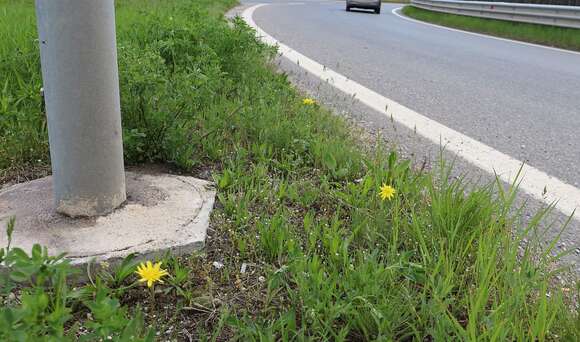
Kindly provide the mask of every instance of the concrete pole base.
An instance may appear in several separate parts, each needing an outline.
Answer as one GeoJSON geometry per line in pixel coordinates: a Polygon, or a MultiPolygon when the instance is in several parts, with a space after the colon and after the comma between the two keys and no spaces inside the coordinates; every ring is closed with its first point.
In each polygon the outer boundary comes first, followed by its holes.
{"type": "MultiPolygon", "coordinates": [[[[159,253],[169,250],[177,254],[190,252],[204,247],[210,214],[214,204],[215,192],[210,182],[189,177],[161,174],[153,174],[126,172],[128,196],[126,204],[106,216],[87,218],[72,218],[55,213],[52,195],[53,189],[52,176],[25,183],[19,184],[0,190],[0,231],[3,231],[10,217],[16,216],[16,225],[13,236],[12,246],[21,248],[29,252],[35,243],[46,246],[51,254],[57,254],[65,252],[73,264],[83,264],[92,260],[113,262],[132,253],[137,253],[143,256],[159,253]]],[[[0,246],[5,247],[8,241],[3,232],[0,236],[0,246]]]]}

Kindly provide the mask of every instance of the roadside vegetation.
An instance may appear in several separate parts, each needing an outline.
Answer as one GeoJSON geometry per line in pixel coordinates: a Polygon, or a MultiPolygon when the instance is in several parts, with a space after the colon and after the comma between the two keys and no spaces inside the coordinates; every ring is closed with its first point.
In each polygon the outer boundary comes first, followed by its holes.
{"type": "Polygon", "coordinates": [[[558,27],[554,26],[524,23],[474,17],[443,13],[423,9],[412,6],[405,6],[402,10],[403,14],[409,17],[426,22],[473,32],[482,33],[503,38],[511,39],[565,49],[577,51],[580,51],[580,29],[558,27]]]}
{"type": "MultiPolygon", "coordinates": [[[[378,143],[370,152],[358,140],[363,133],[291,87],[285,75],[276,73],[270,62],[275,50],[258,43],[253,33],[240,19],[228,25],[222,14],[236,2],[229,0],[117,0],[118,49],[126,162],[133,165],[162,164],[169,170],[214,180],[218,191],[205,253],[178,257],[166,255],[137,270],[137,261],[130,257],[120,265],[91,265],[86,285],[74,285],[75,271],[59,258],[49,258],[40,246],[29,252],[5,247],[0,254],[9,272],[0,272],[0,340],[113,340],[120,341],[157,340],[246,341],[487,340],[506,341],[580,340],[580,323],[576,303],[579,286],[560,284],[553,250],[539,247],[544,233],[537,227],[550,207],[525,222],[513,204],[517,185],[508,189],[498,184],[472,188],[465,180],[450,177],[450,168],[443,162],[434,170],[419,170],[378,143]]],[[[32,1],[0,0],[0,165],[5,183],[25,174],[27,178],[43,175],[49,162],[46,126],[40,94],[41,80],[32,1]]],[[[8,233],[18,235],[18,217],[8,233]]]]}

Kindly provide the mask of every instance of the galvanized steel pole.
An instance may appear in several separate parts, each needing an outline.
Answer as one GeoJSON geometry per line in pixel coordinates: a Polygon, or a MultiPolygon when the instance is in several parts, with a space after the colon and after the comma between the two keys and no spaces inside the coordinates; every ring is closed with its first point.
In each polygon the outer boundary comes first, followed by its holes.
{"type": "Polygon", "coordinates": [[[116,42],[114,0],[36,0],[36,10],[40,44],[43,81],[48,122],[50,150],[53,174],[54,193],[57,211],[70,216],[88,216],[103,215],[111,212],[126,200],[125,187],[116,42]]]}

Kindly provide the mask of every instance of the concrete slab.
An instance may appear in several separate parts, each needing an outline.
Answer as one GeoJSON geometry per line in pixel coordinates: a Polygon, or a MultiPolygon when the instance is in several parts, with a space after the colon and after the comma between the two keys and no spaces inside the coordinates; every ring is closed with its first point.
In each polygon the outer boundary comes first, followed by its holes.
{"type": "Polygon", "coordinates": [[[13,236],[12,246],[21,248],[29,252],[35,242],[47,247],[50,253],[55,255],[65,251],[73,264],[82,264],[95,259],[99,261],[120,259],[132,253],[143,255],[154,254],[168,250],[180,254],[203,248],[210,215],[214,203],[215,191],[209,182],[191,177],[187,177],[164,174],[151,174],[126,172],[127,202],[108,216],[88,218],[72,218],[56,213],[52,193],[52,178],[48,177],[16,185],[0,190],[0,246],[6,246],[7,238],[3,232],[9,218],[15,215],[16,225],[13,236]]]}

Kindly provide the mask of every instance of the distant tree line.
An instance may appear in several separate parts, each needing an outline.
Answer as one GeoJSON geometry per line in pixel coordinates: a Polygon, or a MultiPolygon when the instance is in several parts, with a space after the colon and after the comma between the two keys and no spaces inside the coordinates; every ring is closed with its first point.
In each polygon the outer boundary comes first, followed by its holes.
{"type": "Polygon", "coordinates": [[[470,0],[473,1],[486,1],[497,2],[518,3],[541,4],[547,5],[551,5],[574,6],[580,6],[580,0],[470,0]]]}

